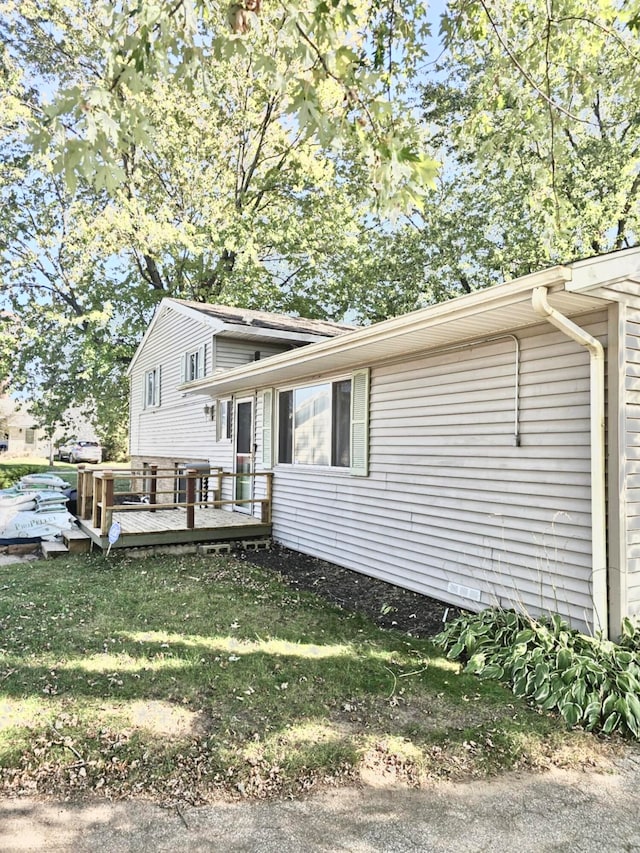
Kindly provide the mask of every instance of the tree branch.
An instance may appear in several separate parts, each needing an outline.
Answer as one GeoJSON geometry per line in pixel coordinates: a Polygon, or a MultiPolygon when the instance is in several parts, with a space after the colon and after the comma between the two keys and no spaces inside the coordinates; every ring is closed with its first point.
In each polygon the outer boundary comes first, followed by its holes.
{"type": "Polygon", "coordinates": [[[479,0],[480,3],[495,34],[510,60],[536,93],[540,95],[553,110],[565,115],[575,121],[583,124],[592,125],[592,121],[574,114],[557,103],[546,94],[520,62],[503,37],[497,25],[486,4],[485,0],[479,0]]]}
{"type": "Polygon", "coordinates": [[[621,37],[613,30],[605,26],[596,20],[583,16],[563,16],[554,20],[554,23],[560,24],[569,21],[580,21],[588,24],[598,29],[615,40],[618,44],[627,54],[631,58],[636,62],[640,64],[640,56],[632,51],[621,37]]]}

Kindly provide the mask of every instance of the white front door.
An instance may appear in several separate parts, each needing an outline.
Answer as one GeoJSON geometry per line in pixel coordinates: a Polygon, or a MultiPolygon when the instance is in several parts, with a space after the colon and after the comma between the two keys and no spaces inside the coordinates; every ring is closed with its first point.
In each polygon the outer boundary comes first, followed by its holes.
{"type": "MultiPolygon", "coordinates": [[[[250,475],[253,470],[254,455],[253,440],[253,398],[236,400],[234,421],[235,427],[235,471],[236,475],[235,482],[235,500],[250,501],[252,497],[253,485],[253,479],[250,475]]],[[[235,505],[234,510],[250,514],[252,510],[252,504],[248,502],[235,505]]]]}

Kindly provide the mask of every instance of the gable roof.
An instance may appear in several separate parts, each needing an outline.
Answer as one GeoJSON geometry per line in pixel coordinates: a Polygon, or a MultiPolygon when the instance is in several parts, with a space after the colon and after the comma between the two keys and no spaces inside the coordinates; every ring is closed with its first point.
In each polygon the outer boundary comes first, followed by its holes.
{"type": "Polygon", "coordinates": [[[574,316],[605,307],[620,296],[612,291],[607,291],[606,284],[623,275],[628,280],[640,277],[640,249],[632,249],[593,260],[562,266],[557,266],[369,326],[356,329],[341,336],[227,371],[223,374],[207,377],[190,385],[188,391],[216,395],[240,392],[291,382],[303,381],[408,356],[413,353],[441,350],[449,347],[500,336],[542,322],[532,305],[532,291],[537,287],[548,287],[550,305],[567,316],[574,316]]]}
{"type": "Polygon", "coordinates": [[[222,337],[242,338],[256,342],[284,341],[294,346],[309,344],[353,331],[354,326],[327,321],[293,317],[281,314],[171,298],[166,297],[161,300],[147,329],[128,367],[128,374],[132,370],[146,342],[158,321],[168,310],[197,320],[210,328],[212,333],[222,337]]]}
{"type": "Polygon", "coordinates": [[[172,304],[183,306],[206,317],[221,321],[226,328],[220,333],[227,334],[239,331],[243,328],[264,329],[298,333],[309,335],[327,337],[334,337],[357,328],[352,325],[339,324],[328,321],[297,317],[276,313],[182,300],[171,299],[172,304]]]}

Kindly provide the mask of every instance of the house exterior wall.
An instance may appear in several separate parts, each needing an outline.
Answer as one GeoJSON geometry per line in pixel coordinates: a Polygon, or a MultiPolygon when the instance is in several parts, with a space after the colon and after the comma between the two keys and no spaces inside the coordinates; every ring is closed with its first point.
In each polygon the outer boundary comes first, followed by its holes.
{"type": "Polygon", "coordinates": [[[0,393],[0,452],[6,453],[8,457],[41,457],[49,455],[50,447],[50,442],[43,429],[36,428],[32,417],[28,411],[28,402],[22,404],[7,394],[0,393]]]}
{"type": "MultiPolygon", "coordinates": [[[[545,323],[518,333],[520,352],[520,447],[514,444],[515,343],[511,337],[437,355],[423,355],[406,362],[371,368],[369,477],[352,477],[347,470],[314,466],[276,465],[274,471],[273,537],[289,547],[468,609],[480,609],[486,605],[522,606],[532,613],[554,611],[569,617],[576,626],[589,627],[592,618],[591,571],[589,404],[589,359],[587,351],[545,323]]],[[[580,324],[606,344],[607,316],[605,311],[579,318],[580,324]]]]}
{"type": "Polygon", "coordinates": [[[218,337],[214,342],[213,371],[225,370],[234,368],[255,360],[257,353],[262,358],[288,351],[292,347],[288,345],[231,339],[226,337],[218,337]]]}
{"type": "MultiPolygon", "coordinates": [[[[210,326],[184,314],[166,308],[157,320],[131,372],[130,421],[130,453],[133,466],[142,468],[143,463],[171,469],[190,461],[208,462],[211,466],[233,471],[232,441],[219,435],[216,420],[205,417],[204,404],[212,406],[213,402],[208,395],[186,395],[178,389],[182,382],[182,357],[185,352],[205,347],[205,376],[213,373],[214,357],[230,365],[252,361],[256,350],[264,352],[269,348],[279,352],[287,346],[266,345],[223,338],[215,340],[210,326]],[[160,402],[157,406],[145,407],[143,394],[145,376],[149,370],[161,368],[160,402]]],[[[159,497],[159,502],[172,502],[173,477],[159,478],[158,489],[170,493],[159,497]]],[[[232,485],[228,480],[222,497],[231,497],[232,485]]]]}
{"type": "Polygon", "coordinates": [[[44,435],[42,430],[31,427],[17,426],[6,424],[0,427],[0,441],[7,444],[6,451],[9,457],[49,456],[50,442],[44,435]]]}

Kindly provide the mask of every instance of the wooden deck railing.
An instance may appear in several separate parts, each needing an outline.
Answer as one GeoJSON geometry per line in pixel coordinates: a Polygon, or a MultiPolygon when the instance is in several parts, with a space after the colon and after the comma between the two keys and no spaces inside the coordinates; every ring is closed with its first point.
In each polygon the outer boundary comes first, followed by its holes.
{"type": "Polygon", "coordinates": [[[218,508],[246,505],[261,505],[260,520],[266,524],[271,524],[272,486],[272,472],[235,473],[213,468],[208,472],[190,468],[176,472],[175,468],[162,468],[153,465],[146,469],[97,469],[79,465],[77,483],[77,512],[80,519],[91,520],[91,526],[100,530],[102,536],[106,536],[112,523],[113,512],[147,511],[154,512],[160,509],[184,509],[186,513],[185,525],[186,529],[196,529],[196,508],[218,508]],[[259,478],[265,478],[265,498],[222,498],[225,481],[231,480],[233,485],[230,493],[235,494],[235,481],[238,477],[250,479],[253,494],[255,481],[259,478]],[[171,489],[159,489],[158,484],[168,480],[172,483],[171,489]],[[171,495],[173,500],[169,501],[157,500],[162,496],[171,495]],[[184,495],[185,500],[175,501],[176,494],[184,495]],[[128,498],[129,502],[123,503],[123,498],[128,498]]]}

